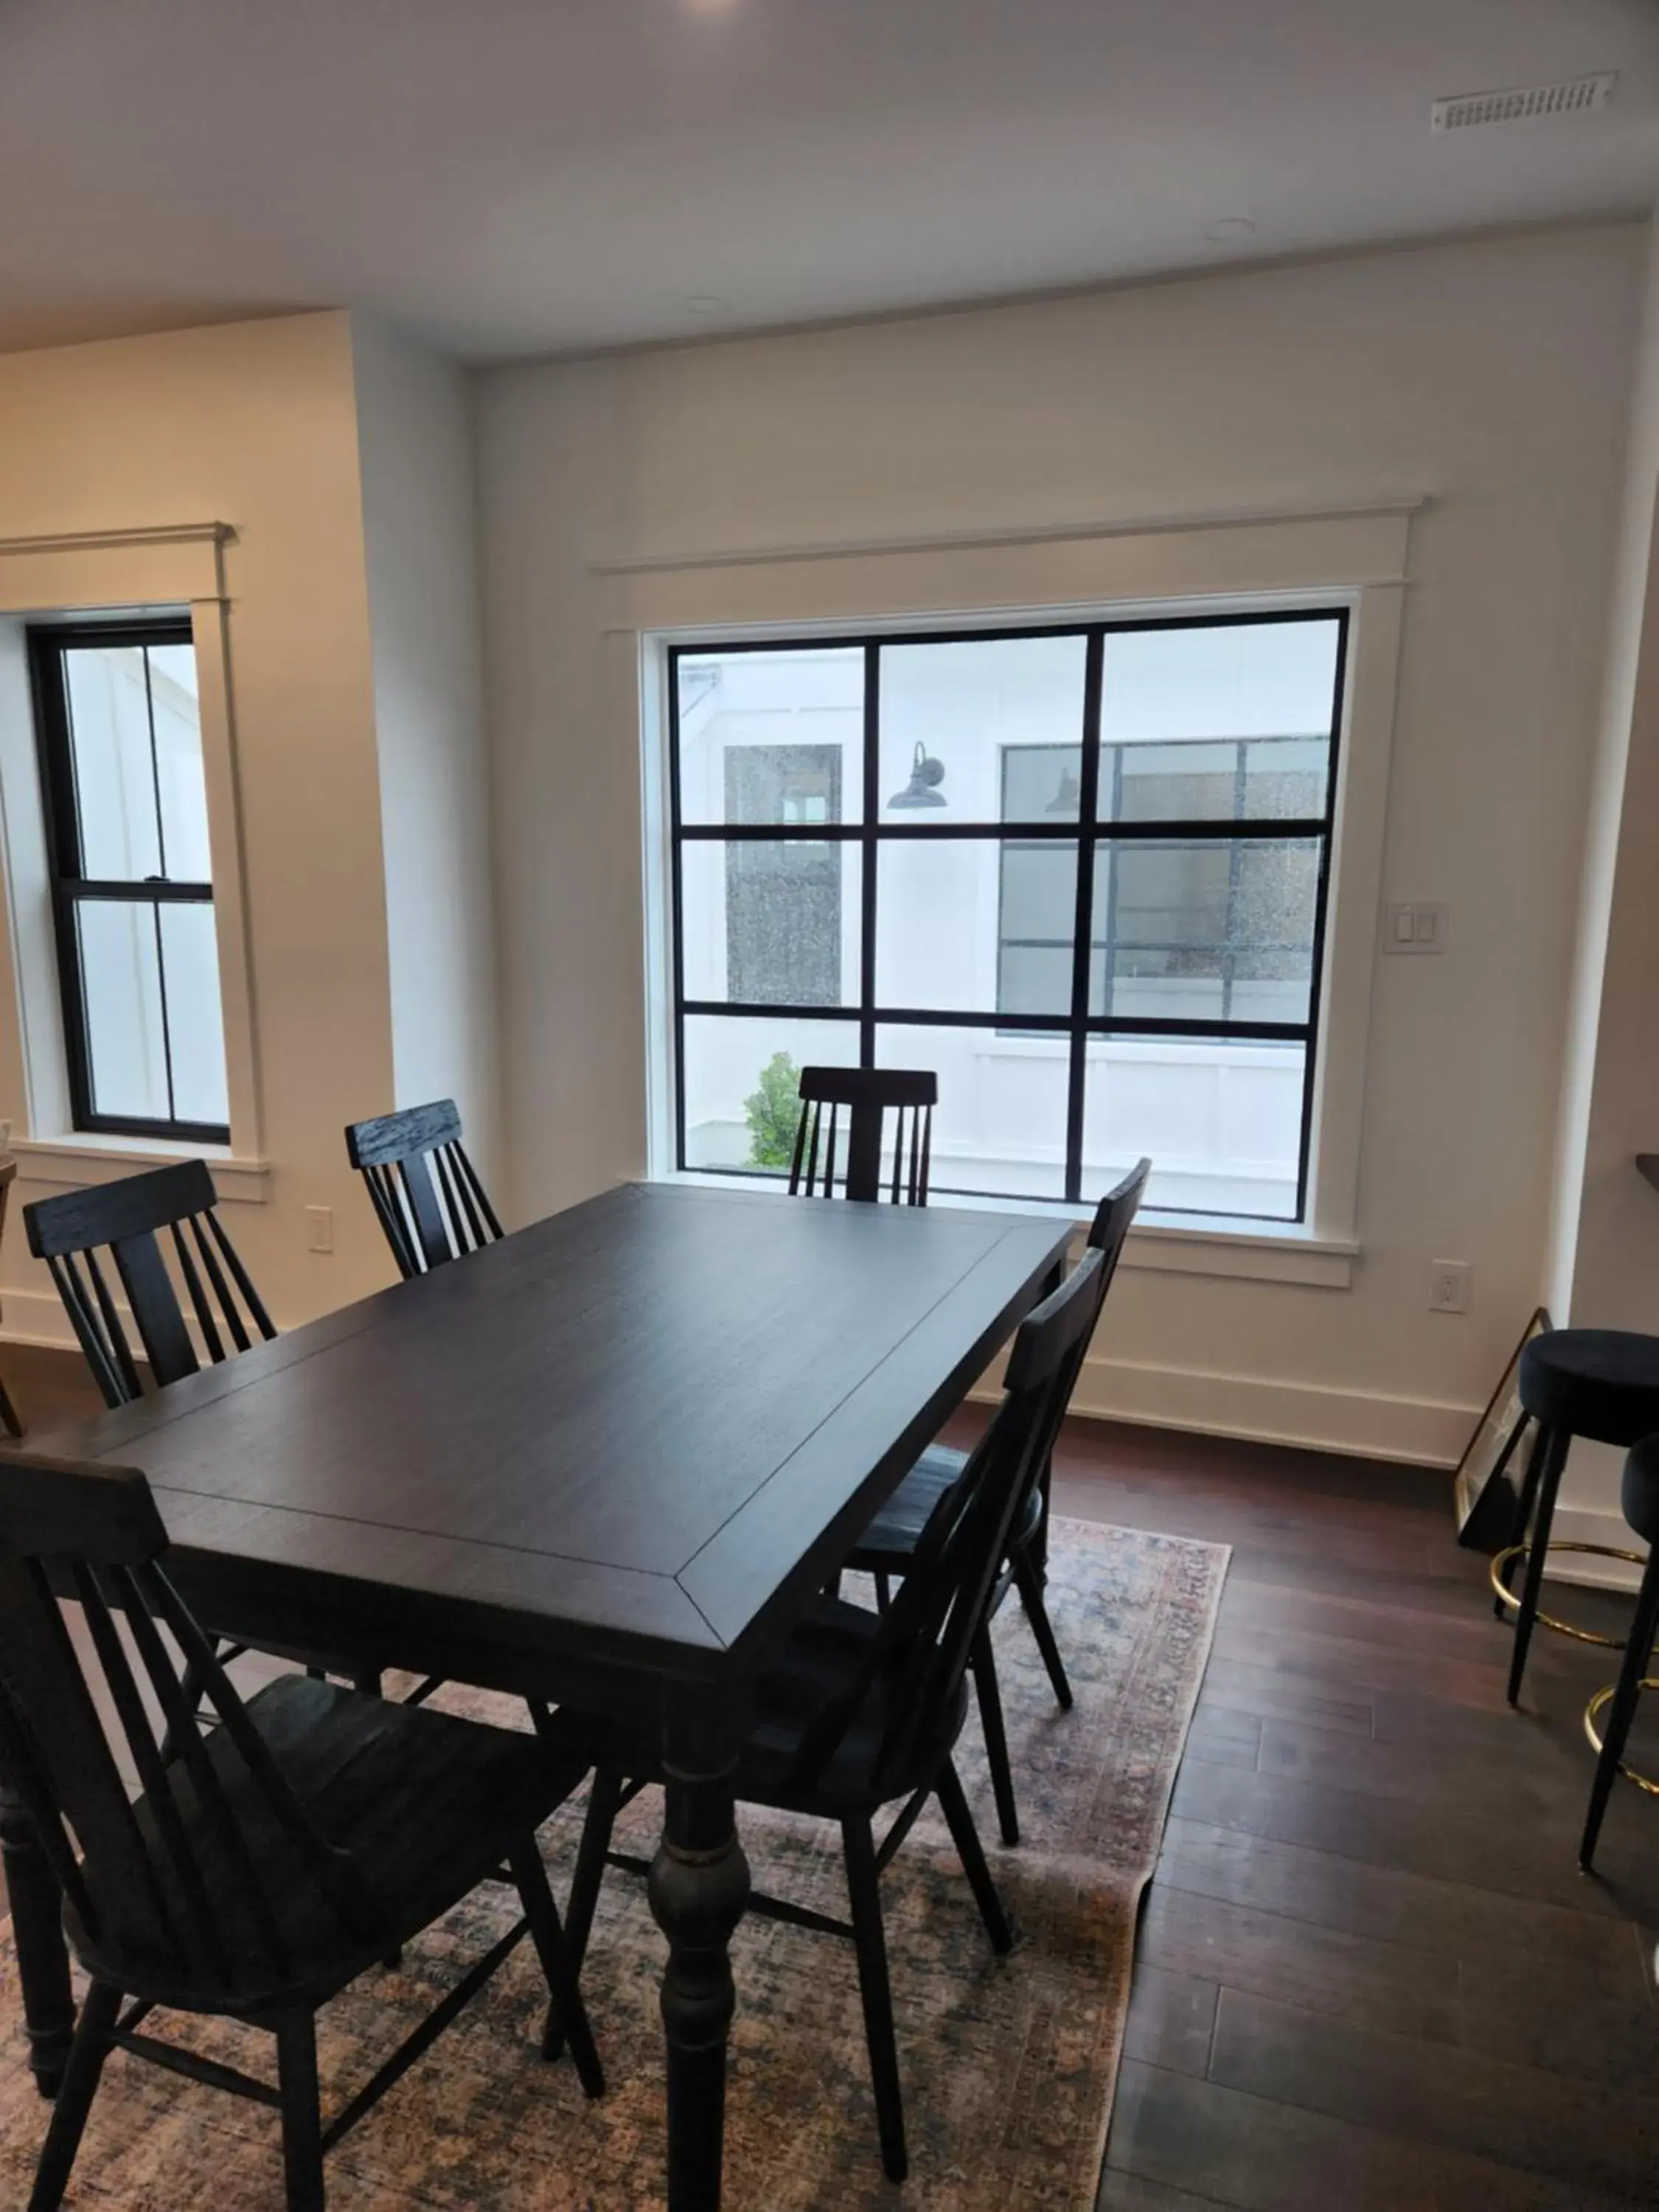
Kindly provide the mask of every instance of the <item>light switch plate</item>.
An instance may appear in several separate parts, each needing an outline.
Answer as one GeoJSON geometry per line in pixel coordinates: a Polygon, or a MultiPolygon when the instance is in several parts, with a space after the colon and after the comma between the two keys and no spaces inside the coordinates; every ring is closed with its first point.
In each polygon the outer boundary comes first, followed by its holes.
{"type": "Polygon", "coordinates": [[[1449,927],[1449,909],[1443,902],[1388,904],[1384,907],[1381,948],[1384,953],[1419,955],[1442,952],[1446,947],[1449,927]]]}

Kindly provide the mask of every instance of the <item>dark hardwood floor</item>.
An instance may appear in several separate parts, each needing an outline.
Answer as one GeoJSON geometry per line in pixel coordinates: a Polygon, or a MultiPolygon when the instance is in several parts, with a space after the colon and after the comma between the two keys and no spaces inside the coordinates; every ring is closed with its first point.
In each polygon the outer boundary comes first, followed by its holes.
{"type": "MultiPolygon", "coordinates": [[[[1057,1462],[1058,1511],[1228,1542],[1234,1551],[1217,1638],[1139,1936],[1137,1976],[1099,2212],[1194,2212],[1209,2204],[1267,2212],[1553,2212],[1659,2203],[1659,2017],[1651,1972],[1659,1911],[1659,1802],[1621,1784],[1609,1814],[1597,1880],[1579,1876],[1575,1856],[1593,1759],[1581,1729],[1586,1697],[1616,1672],[1617,1656],[1539,1633],[1522,1713],[1504,1703],[1509,1631],[1492,1618],[1485,1563],[1455,1547],[1444,1474],[1105,1424],[1071,1424],[1057,1462]]],[[[1621,1632],[1628,1601],[1557,1586],[1563,1613],[1621,1632]]],[[[1640,1723],[1635,1762],[1659,1774],[1659,1710],[1640,1723]]]]}
{"type": "MultiPolygon", "coordinates": [[[[1522,1713],[1504,1702],[1509,1638],[1486,1596],[1486,1564],[1454,1546],[1445,1475],[1164,1431],[1074,1421],[1056,1458],[1058,1511],[1227,1542],[1234,1552],[1215,1645],[1141,1927],[1135,1988],[1098,2212],[1601,2212],[1659,2203],[1659,2008],[1651,1978],[1659,1912],[1659,1802],[1621,1784],[1608,1817],[1597,1880],[1579,1876],[1574,1854],[1591,1771],[1582,1707],[1617,1659],[1540,1632],[1522,1713]]],[[[84,1369],[71,1357],[8,1346],[0,1361],[26,1423],[40,1433],[96,1406],[84,1369]]],[[[1620,1631],[1628,1601],[1559,1589],[1563,1612],[1620,1631]]],[[[1659,1696],[1638,1724],[1635,1762],[1659,1774],[1659,1696]]],[[[978,1425],[971,1410],[951,1427],[959,1441],[978,1425]]]]}

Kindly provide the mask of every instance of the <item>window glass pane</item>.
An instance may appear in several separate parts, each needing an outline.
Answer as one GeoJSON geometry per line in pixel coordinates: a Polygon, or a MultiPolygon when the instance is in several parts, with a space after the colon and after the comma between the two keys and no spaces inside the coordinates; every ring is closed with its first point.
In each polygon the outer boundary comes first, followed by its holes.
{"type": "Polygon", "coordinates": [[[1071,1006],[1070,953],[1075,912],[1076,847],[1066,842],[1036,848],[987,839],[883,841],[878,854],[876,997],[881,1008],[1066,1014],[1071,1006]],[[1024,1004],[1003,994],[1009,948],[1062,952],[1061,960],[1015,963],[1024,1004]],[[1029,994],[1042,989],[1047,1003],[1033,1003],[1029,994]]]}
{"type": "Polygon", "coordinates": [[[1216,840],[1103,843],[1096,848],[1090,1012],[1123,1018],[1254,1022],[1301,1022],[1309,1018],[1319,840],[1216,840]]]}
{"type": "Polygon", "coordinates": [[[214,908],[210,902],[173,902],[159,907],[166,989],[166,1011],[173,1087],[173,1118],[182,1121],[223,1126],[228,1122],[228,1104],[214,908]]]}
{"type": "Polygon", "coordinates": [[[1315,817],[1325,811],[1340,623],[1334,617],[1304,620],[1109,633],[1105,640],[1102,695],[1100,813],[1103,820],[1315,817]]]}
{"type": "Polygon", "coordinates": [[[1306,1052],[1302,1043],[1096,1037],[1087,1045],[1082,1197],[1091,1206],[1144,1152],[1155,1161],[1146,1201],[1154,1207],[1280,1219],[1295,1219],[1306,1052]]]}
{"type": "Polygon", "coordinates": [[[678,660],[680,820],[688,823],[786,824],[852,822],[861,819],[864,653],[858,647],[687,654],[678,660]]]}
{"type": "Polygon", "coordinates": [[[856,843],[804,839],[689,842],[682,846],[682,943],[685,994],[689,999],[805,1007],[856,1004],[860,983],[861,854],[856,843]]]}
{"type": "Polygon", "coordinates": [[[1076,635],[889,646],[880,648],[880,820],[918,824],[1076,817],[1086,641],[1076,635]],[[936,783],[930,769],[917,775],[917,748],[945,772],[936,783]],[[1036,747],[1043,757],[1005,766],[1006,755],[1036,747]]]}
{"type": "Polygon", "coordinates": [[[161,872],[161,850],[150,740],[149,701],[145,652],[141,646],[72,647],[63,655],[83,872],[88,878],[134,882],[161,872]]]}
{"type": "Polygon", "coordinates": [[[877,1029],[876,1059],[880,1066],[933,1070],[939,1076],[939,1098],[934,1115],[930,1183],[933,1190],[1053,1198],[1064,1197],[1069,1053],[1066,1039],[1060,1033],[1000,1034],[994,1029],[892,1025],[877,1029]]]}
{"type": "Polygon", "coordinates": [[[82,900],[76,908],[87,1023],[91,1101],[95,1114],[161,1121],[170,1118],[160,974],[154,907],[149,902],[82,900]]]}
{"type": "Polygon", "coordinates": [[[690,1168],[732,1168],[786,1174],[799,1115],[798,1087],[800,1069],[810,1065],[856,1065],[859,1055],[858,1022],[822,1022],[695,1015],[685,1018],[681,1078],[684,1115],[685,1164],[690,1168]]]}
{"type": "Polygon", "coordinates": [[[175,882],[206,883],[211,880],[207,805],[199,714],[196,659],[193,647],[184,643],[149,648],[166,874],[175,882]]]}

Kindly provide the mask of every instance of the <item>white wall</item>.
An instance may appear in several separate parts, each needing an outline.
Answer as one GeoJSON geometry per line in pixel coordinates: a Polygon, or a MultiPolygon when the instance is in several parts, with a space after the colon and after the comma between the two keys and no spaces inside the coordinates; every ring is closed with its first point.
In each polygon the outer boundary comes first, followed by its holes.
{"type": "Polygon", "coordinates": [[[479,656],[472,453],[465,374],[370,319],[356,318],[353,336],[385,863],[394,1096],[376,1104],[405,1106],[453,1095],[459,1106],[471,1154],[488,1184],[498,1166],[495,1005],[488,798],[479,656]]]}
{"type": "Polygon", "coordinates": [[[1449,902],[1450,950],[1376,965],[1358,1228],[1364,1255],[1349,1291],[1139,1272],[1127,1275],[1084,1389],[1099,1408],[1431,1458],[1452,1455],[1541,1283],[1559,1079],[1644,232],[1615,223],[906,321],[490,373],[480,380],[480,471],[506,1082],[514,1202],[522,1214],[569,1202],[645,1164],[639,763],[617,710],[634,673],[598,563],[621,555],[705,561],[712,553],[1085,522],[1342,507],[1391,495],[1426,495],[1412,539],[1387,836],[1385,897],[1449,902]],[[1425,1311],[1431,1259],[1473,1262],[1474,1310],[1462,1319],[1425,1311]]]}
{"type": "MultiPolygon", "coordinates": [[[[1655,868],[1654,831],[1659,822],[1659,562],[1655,561],[1656,490],[1659,486],[1659,227],[1655,227],[1646,264],[1646,310],[1638,346],[1621,512],[1609,599],[1607,662],[1591,784],[1570,1028],[1563,1064],[1563,1095],[1547,1291],[1556,1322],[1659,1331],[1659,1196],[1637,1176],[1635,1153],[1659,1149],[1659,1025],[1655,1019],[1655,975],[1659,972],[1659,869],[1655,868]]],[[[1620,1543],[1618,1498],[1621,1453],[1580,1443],[1570,1459],[1559,1533],[1620,1543]],[[1611,1530],[1589,1525],[1613,1516],[1611,1530]]]]}
{"type": "MultiPolygon", "coordinates": [[[[386,1279],[375,1224],[343,1158],[342,1124],[390,1099],[392,1085],[386,921],[352,358],[347,319],[324,313],[0,358],[0,539],[221,520],[237,533],[224,554],[264,1152],[272,1164],[265,1206],[234,1206],[228,1223],[279,1320],[325,1309],[386,1279]],[[315,1203],[335,1209],[336,1250],[327,1257],[307,1252],[302,1208],[315,1203]]],[[[3,1254],[8,1328],[51,1334],[58,1322],[45,1272],[31,1268],[15,1225],[3,1254]]],[[[23,1126],[26,1105],[14,1002],[0,992],[0,1109],[23,1126]]],[[[23,1202],[44,1188],[20,1179],[23,1202]]]]}

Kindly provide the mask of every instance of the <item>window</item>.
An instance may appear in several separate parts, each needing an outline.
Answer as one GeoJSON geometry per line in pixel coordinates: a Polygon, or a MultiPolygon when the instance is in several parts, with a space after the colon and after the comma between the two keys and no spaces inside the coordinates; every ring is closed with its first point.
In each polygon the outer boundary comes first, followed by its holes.
{"type": "Polygon", "coordinates": [[[76,1129],[228,1142],[228,1090],[196,662],[188,621],[32,628],[28,639],[40,757],[71,1116],[76,1129]]]}
{"type": "Polygon", "coordinates": [[[1340,607],[1267,615],[1178,617],[977,634],[672,647],[669,672],[677,1147],[681,1168],[776,1175],[787,1163],[794,1070],[807,1062],[931,1066],[941,1079],[933,1158],[937,1191],[1086,1203],[1143,1150],[1155,1158],[1152,1202],[1166,1211],[1297,1221],[1306,1218],[1319,994],[1347,618],[1340,607]]]}

